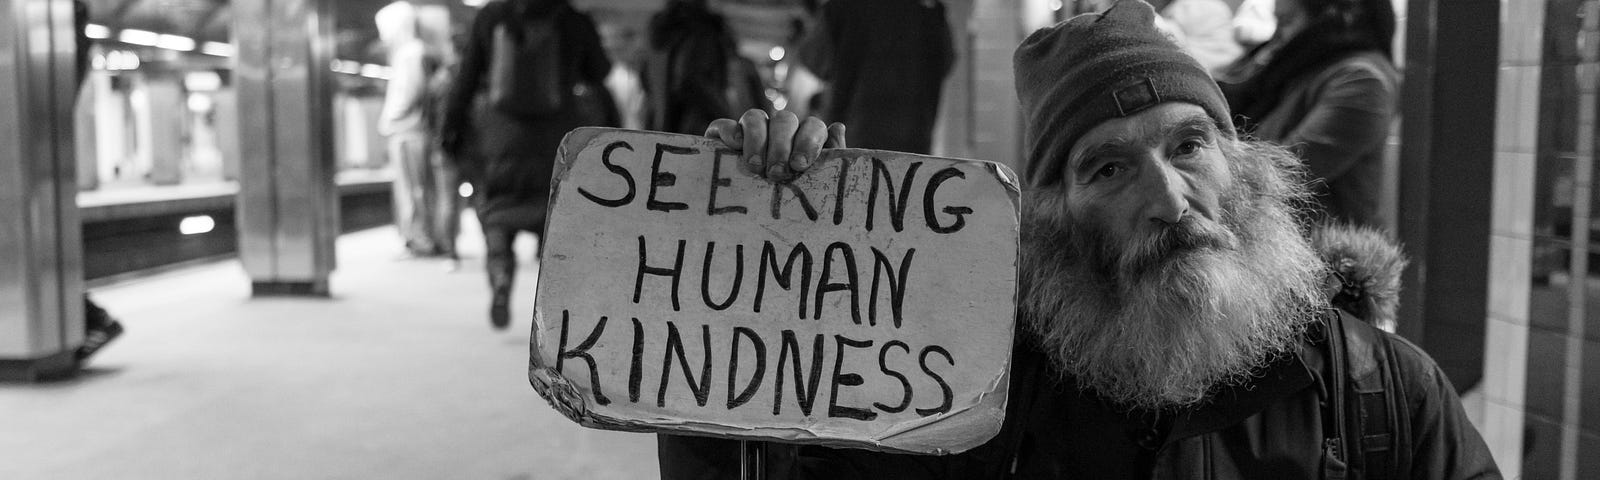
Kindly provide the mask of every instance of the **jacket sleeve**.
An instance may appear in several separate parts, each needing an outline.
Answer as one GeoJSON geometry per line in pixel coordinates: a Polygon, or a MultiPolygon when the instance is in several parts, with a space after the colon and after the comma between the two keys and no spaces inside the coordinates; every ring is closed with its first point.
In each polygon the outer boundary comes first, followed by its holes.
{"type": "Polygon", "coordinates": [[[1359,159],[1381,146],[1388,134],[1394,115],[1398,83],[1397,78],[1367,60],[1343,63],[1327,74],[1315,97],[1315,103],[1302,120],[1286,135],[1281,144],[1299,150],[1313,178],[1338,179],[1359,159]]]}
{"type": "Polygon", "coordinates": [[[473,99],[482,82],[488,67],[490,48],[496,21],[507,14],[503,2],[491,2],[483,7],[474,17],[456,74],[445,103],[440,131],[443,139],[447,142],[458,140],[460,136],[468,127],[468,121],[473,99]]]}
{"type": "MultiPolygon", "coordinates": [[[[847,479],[892,480],[933,480],[979,478],[975,471],[967,471],[957,467],[967,465],[961,455],[942,457],[876,452],[866,450],[793,445],[769,442],[765,444],[766,452],[767,477],[771,480],[824,480],[847,479]]],[[[661,480],[740,480],[740,445],[736,440],[663,434],[658,436],[658,460],[661,480]]]]}
{"type": "Polygon", "coordinates": [[[1405,402],[1410,422],[1411,479],[1503,479],[1486,444],[1477,430],[1468,420],[1455,390],[1444,374],[1431,359],[1416,346],[1398,337],[1391,337],[1401,377],[1400,382],[1404,382],[1406,395],[1401,401],[1405,402]]]}

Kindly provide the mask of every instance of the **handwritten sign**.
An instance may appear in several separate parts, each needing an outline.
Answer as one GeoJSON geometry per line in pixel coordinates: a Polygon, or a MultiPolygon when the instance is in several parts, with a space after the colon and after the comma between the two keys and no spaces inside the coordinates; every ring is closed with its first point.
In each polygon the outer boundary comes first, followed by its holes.
{"type": "Polygon", "coordinates": [[[1018,193],[1013,174],[1001,164],[868,150],[828,150],[806,174],[788,184],[773,184],[741,170],[737,154],[701,137],[585,127],[568,134],[558,155],[538,287],[530,382],[558,410],[583,425],[606,429],[680,433],[937,454],[960,452],[982,444],[998,432],[1003,418],[1013,333],[1018,229],[1018,193]]]}

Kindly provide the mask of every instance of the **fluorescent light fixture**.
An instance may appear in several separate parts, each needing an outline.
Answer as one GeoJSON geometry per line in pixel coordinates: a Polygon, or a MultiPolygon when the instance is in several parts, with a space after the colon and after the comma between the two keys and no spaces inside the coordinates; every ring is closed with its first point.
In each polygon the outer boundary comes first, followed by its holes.
{"type": "Polygon", "coordinates": [[[359,62],[347,60],[339,60],[335,59],[332,63],[331,69],[337,73],[350,74],[354,75],[361,74],[363,65],[359,62]]]}
{"type": "Polygon", "coordinates": [[[467,6],[474,7],[479,7],[485,4],[487,0],[462,0],[462,3],[467,6]]]}
{"type": "Polygon", "coordinates": [[[235,49],[231,44],[218,42],[208,42],[203,43],[200,48],[202,53],[215,56],[230,57],[234,55],[235,49]]]}
{"type": "Polygon", "coordinates": [[[181,51],[193,51],[196,47],[196,43],[193,39],[183,36],[167,34],[159,34],[157,40],[156,47],[170,50],[181,51]]]}
{"type": "Polygon", "coordinates": [[[109,28],[103,25],[95,24],[86,24],[84,30],[85,36],[91,39],[109,39],[111,33],[109,28]]]}
{"type": "Polygon", "coordinates": [[[179,230],[182,235],[193,235],[206,233],[212,231],[215,227],[215,222],[213,218],[207,215],[185,217],[180,221],[179,230]]]}
{"type": "Polygon", "coordinates": [[[130,44],[146,46],[156,46],[160,39],[161,35],[154,32],[134,29],[126,29],[119,32],[118,39],[122,42],[130,44]]]}
{"type": "Polygon", "coordinates": [[[387,80],[389,78],[389,67],[381,65],[371,64],[363,64],[360,70],[360,75],[370,78],[387,80]]]}

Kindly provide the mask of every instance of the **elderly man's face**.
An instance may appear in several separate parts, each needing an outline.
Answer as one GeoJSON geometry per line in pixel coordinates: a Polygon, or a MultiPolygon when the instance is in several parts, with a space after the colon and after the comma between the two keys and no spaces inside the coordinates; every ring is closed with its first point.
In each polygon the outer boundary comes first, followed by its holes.
{"type": "MultiPolygon", "coordinates": [[[[1186,239],[1189,246],[1206,245],[1206,240],[1224,238],[1219,226],[1222,194],[1232,187],[1233,180],[1219,145],[1219,134],[1214,123],[1202,108],[1192,103],[1164,103],[1132,115],[1109,120],[1086,132],[1071,149],[1062,181],[1065,187],[1067,216],[1087,222],[1114,244],[1129,245],[1134,239],[1161,238],[1164,231],[1201,232],[1186,239]]],[[[1122,267],[1136,267],[1161,260],[1150,256],[1171,252],[1137,251],[1122,261],[1138,263],[1122,267]]]]}
{"type": "Polygon", "coordinates": [[[1169,103],[1097,125],[1072,146],[1060,181],[1025,192],[1020,270],[1024,323],[1063,373],[1079,386],[1125,406],[1160,408],[1195,403],[1216,385],[1243,381],[1268,360],[1294,347],[1298,333],[1318,307],[1321,264],[1301,234],[1291,201],[1304,193],[1293,170],[1299,161],[1280,147],[1237,140],[1219,133],[1204,109],[1188,103],[1169,103]]]}

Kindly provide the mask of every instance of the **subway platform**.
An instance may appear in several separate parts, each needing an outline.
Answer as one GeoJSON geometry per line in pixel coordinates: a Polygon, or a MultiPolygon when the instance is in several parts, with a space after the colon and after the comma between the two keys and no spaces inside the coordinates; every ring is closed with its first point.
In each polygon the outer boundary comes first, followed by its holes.
{"type": "Polygon", "coordinates": [[[657,477],[654,436],[580,428],[551,409],[528,384],[526,374],[536,264],[530,238],[517,244],[521,263],[511,330],[494,332],[487,322],[488,289],[483,272],[482,240],[469,217],[461,241],[464,258],[460,270],[448,273],[442,261],[401,259],[401,245],[392,226],[347,233],[337,241],[338,268],[331,278],[331,298],[250,298],[250,281],[236,260],[217,261],[91,287],[91,296],[127,326],[127,333],[97,355],[75,379],[39,384],[0,383],[0,478],[11,479],[637,479],[657,477]]]}

